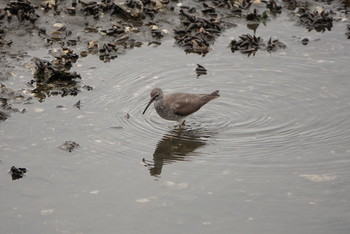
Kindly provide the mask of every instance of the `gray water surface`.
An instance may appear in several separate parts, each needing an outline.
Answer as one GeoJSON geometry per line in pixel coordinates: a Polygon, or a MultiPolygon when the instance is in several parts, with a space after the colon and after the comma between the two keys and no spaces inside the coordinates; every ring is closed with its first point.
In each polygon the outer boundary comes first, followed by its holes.
{"type": "MultiPolygon", "coordinates": [[[[18,106],[28,109],[25,114],[15,114],[0,125],[0,190],[1,198],[0,233],[261,233],[350,233],[350,92],[349,65],[350,43],[344,36],[345,23],[335,24],[331,32],[319,33],[295,26],[286,16],[269,22],[269,27],[260,26],[257,33],[267,40],[271,35],[286,43],[287,48],[270,54],[265,51],[258,51],[255,56],[248,57],[237,52],[233,54],[227,46],[231,39],[249,31],[244,25],[226,31],[217,40],[211,52],[204,57],[184,53],[169,37],[157,48],[144,46],[133,50],[108,63],[102,63],[95,55],[80,59],[73,69],[80,73],[85,83],[94,87],[93,91],[84,91],[77,96],[60,97],[53,96],[40,103],[18,106]],[[186,126],[180,131],[177,123],[161,119],[152,106],[145,115],[141,114],[149,99],[149,92],[158,86],[166,93],[176,92],[207,93],[219,89],[221,95],[186,120],[186,126]],[[7,171],[14,165],[28,168],[25,178],[13,181],[7,171]],[[81,145],[70,153],[56,148],[68,139],[81,145]],[[208,73],[198,78],[195,73],[196,63],[207,67],[208,73]],[[301,45],[299,38],[309,37],[310,43],[306,46],[301,45]],[[80,109],[73,106],[79,99],[82,105],[80,109]]],[[[31,55],[36,56],[41,51],[31,51],[31,55]]]]}

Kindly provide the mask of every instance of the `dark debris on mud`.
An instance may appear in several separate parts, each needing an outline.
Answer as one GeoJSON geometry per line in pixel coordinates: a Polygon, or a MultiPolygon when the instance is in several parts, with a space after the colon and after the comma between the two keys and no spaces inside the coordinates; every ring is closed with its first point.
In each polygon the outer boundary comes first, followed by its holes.
{"type": "Polygon", "coordinates": [[[12,105],[21,103],[22,104],[30,104],[31,102],[32,97],[28,96],[25,92],[24,90],[15,91],[5,86],[4,84],[0,83],[0,121],[4,121],[5,120],[12,115],[10,114],[13,113],[17,113],[15,112],[21,113],[25,113],[25,109],[19,110],[20,109],[13,107],[15,106],[12,105]]]}
{"type": "MultiPolygon", "coordinates": [[[[58,44],[69,46],[74,46],[85,43],[85,51],[81,45],[76,53],[83,57],[89,54],[97,54],[101,60],[107,62],[118,57],[117,54],[126,49],[130,49],[141,46],[145,42],[155,45],[159,45],[163,37],[173,35],[176,44],[183,48],[186,53],[195,53],[203,56],[210,52],[210,47],[225,29],[236,26],[234,22],[236,18],[242,18],[248,21],[266,24],[271,17],[275,17],[285,9],[297,18],[297,22],[308,29],[323,32],[332,28],[334,11],[312,10],[313,1],[283,0],[283,3],[272,0],[255,1],[251,0],[213,0],[191,1],[165,0],[123,0],[119,1],[107,0],[94,1],[76,0],[58,1],[60,0],[39,1],[35,4],[28,0],[15,0],[9,2],[4,8],[0,9],[0,35],[4,34],[8,26],[13,25],[14,17],[20,22],[31,22],[28,26],[40,36],[47,46],[58,44]],[[55,23],[51,28],[47,28],[39,18],[51,17],[57,18],[57,22],[62,21],[70,17],[81,17],[84,22],[81,29],[87,34],[92,33],[99,36],[87,42],[74,32],[69,24],[63,23],[55,23]]],[[[11,45],[12,41],[0,36],[0,45],[11,45]]],[[[346,9],[347,0],[343,0],[340,4],[342,9],[346,9]]]]}
{"type": "Polygon", "coordinates": [[[51,62],[37,58],[32,58],[36,66],[34,75],[34,79],[28,83],[36,87],[31,91],[39,100],[43,100],[48,96],[54,95],[58,95],[65,96],[69,95],[73,96],[77,95],[80,90],[80,81],[81,77],[78,73],[69,71],[72,65],[70,59],[66,60],[61,57],[58,60],[57,58],[51,62]]]}
{"type": "Polygon", "coordinates": [[[347,37],[347,39],[350,39],[350,24],[347,25],[347,30],[345,34],[347,37]]]}
{"type": "Polygon", "coordinates": [[[25,173],[27,173],[27,169],[25,168],[18,167],[20,168],[18,168],[14,166],[13,165],[10,169],[9,173],[11,174],[12,180],[17,180],[24,177],[25,173]]]}
{"type": "Polygon", "coordinates": [[[333,17],[332,17],[330,12],[326,11],[318,12],[319,11],[315,11],[313,12],[306,12],[300,15],[299,18],[301,24],[304,25],[310,31],[314,29],[318,32],[323,32],[326,30],[330,31],[333,26],[333,17]]]}
{"type": "Polygon", "coordinates": [[[207,73],[207,69],[203,66],[199,64],[197,64],[197,68],[195,69],[197,76],[197,78],[202,75],[206,75],[207,73]]]}
{"type": "Polygon", "coordinates": [[[67,141],[65,142],[59,146],[58,147],[59,149],[64,150],[70,152],[74,151],[72,150],[80,146],[79,144],[73,141],[67,141]]]}
{"type": "Polygon", "coordinates": [[[286,48],[286,45],[282,42],[277,39],[273,40],[270,38],[266,44],[263,39],[261,37],[253,35],[248,34],[244,34],[239,37],[239,41],[234,39],[230,42],[229,47],[230,47],[232,52],[239,51],[243,54],[247,54],[248,56],[253,55],[260,49],[265,50],[269,52],[275,51],[282,48],[282,49],[286,48]]]}

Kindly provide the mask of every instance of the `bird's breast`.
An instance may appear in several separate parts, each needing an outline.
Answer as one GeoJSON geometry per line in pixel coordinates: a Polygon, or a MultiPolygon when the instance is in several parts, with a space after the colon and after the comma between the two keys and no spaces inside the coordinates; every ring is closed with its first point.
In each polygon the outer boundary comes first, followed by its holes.
{"type": "Polygon", "coordinates": [[[177,116],[172,109],[166,106],[162,101],[159,101],[154,103],[154,106],[157,112],[160,117],[167,120],[171,120],[176,121],[180,119],[180,116],[177,116]]]}

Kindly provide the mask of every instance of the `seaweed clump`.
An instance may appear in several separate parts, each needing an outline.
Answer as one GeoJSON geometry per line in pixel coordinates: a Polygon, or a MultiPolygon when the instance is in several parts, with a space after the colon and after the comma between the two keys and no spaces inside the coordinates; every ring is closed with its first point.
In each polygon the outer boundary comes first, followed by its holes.
{"type": "Polygon", "coordinates": [[[195,53],[204,56],[210,51],[210,44],[214,43],[215,39],[221,34],[224,29],[231,26],[236,26],[233,24],[229,24],[222,21],[218,19],[213,17],[209,18],[199,16],[191,13],[191,9],[187,10],[190,12],[185,12],[182,8],[180,11],[180,15],[182,19],[181,24],[177,29],[174,29],[176,42],[179,46],[183,47],[186,53],[195,53]]]}
{"type": "Polygon", "coordinates": [[[32,85],[36,82],[36,88],[32,91],[41,101],[48,96],[54,95],[58,95],[65,96],[70,95],[74,96],[77,95],[80,89],[79,82],[77,79],[81,80],[81,76],[78,73],[69,71],[71,65],[71,61],[59,60],[55,60],[56,64],[48,61],[37,58],[33,58],[36,68],[34,75],[35,80],[33,80],[29,83],[32,85]]]}
{"type": "Polygon", "coordinates": [[[11,173],[12,180],[16,180],[22,178],[23,178],[24,174],[28,171],[27,170],[26,168],[20,168],[20,167],[18,168],[14,166],[12,166],[10,170],[10,175],[11,173]]]}
{"type": "Polygon", "coordinates": [[[318,32],[325,32],[326,30],[330,31],[333,26],[333,18],[330,14],[330,12],[324,11],[318,12],[320,11],[316,11],[312,12],[304,12],[306,13],[300,15],[299,18],[300,23],[303,25],[310,31],[314,29],[318,32]]]}
{"type": "Polygon", "coordinates": [[[14,91],[1,83],[0,84],[0,121],[4,121],[5,120],[12,115],[10,114],[16,112],[24,113],[26,109],[20,110],[17,108],[13,107],[12,103],[22,103],[26,104],[31,102],[30,101],[31,97],[27,97],[23,92],[19,91],[14,91]]]}
{"type": "Polygon", "coordinates": [[[239,37],[239,41],[234,39],[230,42],[229,47],[230,47],[232,52],[239,51],[243,54],[247,54],[249,56],[253,54],[254,55],[260,49],[265,50],[269,52],[276,51],[279,49],[283,49],[286,48],[286,44],[282,42],[277,39],[272,40],[272,38],[271,37],[267,43],[263,42],[265,41],[259,36],[257,36],[248,34],[244,34],[240,36],[239,37]]]}
{"type": "Polygon", "coordinates": [[[35,8],[30,1],[26,0],[19,0],[15,1],[11,1],[4,10],[5,12],[7,11],[10,13],[6,16],[8,16],[8,20],[12,15],[16,15],[18,19],[19,22],[28,21],[29,21],[34,24],[35,22],[39,17],[40,16],[35,13],[35,8]]]}
{"type": "Polygon", "coordinates": [[[347,32],[345,34],[347,37],[347,39],[350,39],[350,24],[348,24],[347,27],[347,32]]]}

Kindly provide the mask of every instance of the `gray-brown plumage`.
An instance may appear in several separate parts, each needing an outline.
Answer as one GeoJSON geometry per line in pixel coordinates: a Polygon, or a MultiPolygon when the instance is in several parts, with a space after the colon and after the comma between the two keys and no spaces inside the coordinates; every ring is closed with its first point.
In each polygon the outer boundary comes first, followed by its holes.
{"type": "Polygon", "coordinates": [[[204,105],[210,101],[220,96],[218,93],[220,91],[218,90],[210,94],[199,94],[179,93],[175,93],[167,95],[163,95],[162,89],[158,88],[154,88],[150,94],[151,98],[145,109],[142,114],[144,114],[150,105],[154,102],[154,106],[159,116],[167,120],[178,121],[182,120],[189,115],[197,111],[204,105]]]}

